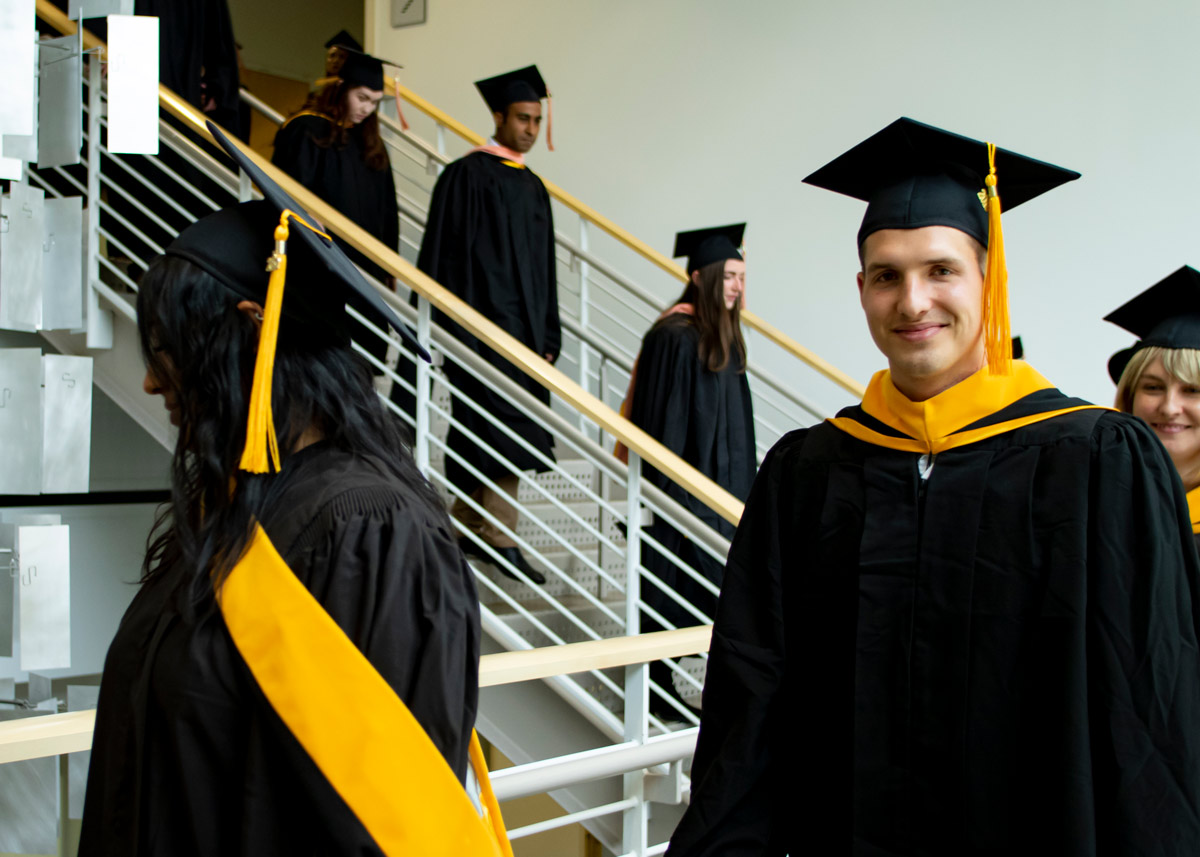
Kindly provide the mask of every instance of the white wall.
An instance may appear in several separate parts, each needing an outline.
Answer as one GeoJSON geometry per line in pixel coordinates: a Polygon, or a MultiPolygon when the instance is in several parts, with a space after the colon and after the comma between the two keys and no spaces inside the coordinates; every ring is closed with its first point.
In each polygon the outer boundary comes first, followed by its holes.
{"type": "MultiPolygon", "coordinates": [[[[1108,403],[1112,389],[1104,368],[1108,356],[1133,338],[1100,320],[1109,310],[1186,262],[1198,265],[1200,112],[1196,107],[1195,33],[1200,32],[1200,5],[1193,0],[1133,4],[1111,0],[1012,0],[1006,3],[947,0],[722,3],[715,0],[431,0],[427,25],[392,31],[387,0],[368,0],[366,30],[375,50],[405,63],[404,83],[479,131],[488,131],[489,118],[472,85],[474,80],[536,61],[555,95],[555,154],[539,145],[529,160],[534,168],[664,252],[678,230],[747,219],[751,307],[863,382],[883,363],[864,329],[853,283],[857,264],[854,243],[863,204],[803,185],[802,176],[903,114],[1077,170],[1084,178],[1011,213],[1005,220],[1014,332],[1022,335],[1029,359],[1064,390],[1108,403]]],[[[677,289],[672,282],[647,270],[632,272],[667,300],[677,289]]],[[[822,387],[819,400],[830,408],[847,398],[822,387]]],[[[792,365],[760,352],[781,371],[792,365]]]]}

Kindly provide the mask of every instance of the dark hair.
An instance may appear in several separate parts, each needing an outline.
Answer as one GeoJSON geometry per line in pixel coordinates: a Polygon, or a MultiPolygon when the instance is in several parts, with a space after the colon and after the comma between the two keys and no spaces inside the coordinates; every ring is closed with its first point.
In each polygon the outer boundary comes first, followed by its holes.
{"type": "MultiPolygon", "coordinates": [[[[347,87],[343,81],[338,80],[327,84],[309,95],[307,100],[298,113],[318,113],[328,118],[331,123],[331,131],[326,137],[313,140],[320,148],[342,148],[348,144],[350,134],[355,128],[346,123],[347,110],[345,102],[347,93],[355,87],[347,87]]],[[[390,161],[379,130],[378,112],[376,110],[357,126],[363,138],[364,161],[373,170],[390,169],[390,161]]]]}
{"type": "MultiPolygon", "coordinates": [[[[186,569],[180,585],[189,587],[187,604],[212,606],[212,594],[247,547],[253,524],[269,506],[278,477],[237,471],[245,438],[248,400],[258,341],[257,325],[236,307],[240,298],[203,270],[180,258],[164,256],[152,263],[138,285],[138,324],[143,356],[150,374],[173,395],[180,412],[179,437],[172,461],[171,498],[159,514],[149,538],[141,578],[147,581],[178,565],[186,569]]],[[[274,367],[272,406],[281,456],[285,458],[305,432],[315,427],[334,448],[373,458],[409,487],[441,517],[445,514],[437,495],[415,466],[406,430],[377,397],[368,365],[336,337],[296,322],[281,325],[274,367]]]]}
{"type": "MultiPolygon", "coordinates": [[[[727,309],[724,300],[725,259],[699,269],[696,283],[690,279],[676,303],[691,304],[695,310],[693,321],[699,333],[699,358],[709,371],[720,372],[726,368],[734,352],[737,356],[739,372],[744,372],[746,363],[746,346],[740,326],[740,299],[735,303],[732,309],[727,309]]],[[[669,315],[655,324],[661,324],[675,317],[669,315]]]]}

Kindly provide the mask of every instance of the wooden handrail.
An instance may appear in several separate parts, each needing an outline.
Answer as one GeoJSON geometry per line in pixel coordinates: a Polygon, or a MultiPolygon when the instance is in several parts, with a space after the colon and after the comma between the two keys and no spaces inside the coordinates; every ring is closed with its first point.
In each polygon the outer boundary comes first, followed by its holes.
{"type": "MultiPolygon", "coordinates": [[[[487,655],[480,658],[480,688],[547,678],[559,675],[650,662],[669,657],[674,658],[708,651],[713,626],[707,625],[638,635],[487,655]]],[[[32,717],[0,722],[0,764],[90,750],[95,723],[95,710],[32,717]]]]}
{"type": "MultiPolygon", "coordinates": [[[[559,186],[539,176],[551,196],[582,218],[590,222],[680,282],[687,282],[688,274],[679,264],[570,194],[559,186]]],[[[805,347],[753,312],[744,309],[740,315],[743,322],[792,355],[860,399],[866,391],[863,385],[805,347]]],[[[403,97],[436,122],[450,129],[476,147],[486,141],[484,137],[444,112],[401,84],[399,90],[403,97]]],[[[388,92],[394,91],[394,82],[387,78],[388,92]]]]}
{"type": "MultiPolygon", "coordinates": [[[[580,386],[576,382],[433,279],[407,261],[306,188],[238,140],[226,134],[243,153],[330,230],[369,259],[421,295],[467,331],[573,407],[727,521],[737,524],[744,506],[735,497],[580,386]]],[[[198,135],[211,140],[203,115],[186,101],[160,83],[159,104],[198,135]]],[[[47,0],[37,0],[38,15],[63,33],[73,33],[76,25],[47,0]]],[[[398,296],[380,287],[380,297],[398,307],[403,304],[398,296]]],[[[84,44],[99,48],[103,44],[85,29],[84,44]]]]}

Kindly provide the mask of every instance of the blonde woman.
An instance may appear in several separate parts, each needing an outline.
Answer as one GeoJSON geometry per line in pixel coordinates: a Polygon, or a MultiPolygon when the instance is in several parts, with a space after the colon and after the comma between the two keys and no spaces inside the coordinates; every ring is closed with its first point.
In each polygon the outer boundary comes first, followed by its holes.
{"type": "Polygon", "coordinates": [[[1200,272],[1185,265],[1105,318],[1140,337],[1133,346],[1116,353],[1109,361],[1109,374],[1117,384],[1115,407],[1139,417],[1151,427],[1171,457],[1186,491],[1192,529],[1200,547],[1200,308],[1195,309],[1200,292],[1200,272]]]}

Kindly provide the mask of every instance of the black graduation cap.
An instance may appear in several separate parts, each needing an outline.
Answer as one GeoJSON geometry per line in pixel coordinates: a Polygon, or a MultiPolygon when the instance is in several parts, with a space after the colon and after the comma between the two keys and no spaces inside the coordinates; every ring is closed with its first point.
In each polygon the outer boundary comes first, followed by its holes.
{"type": "MultiPolygon", "coordinates": [[[[988,144],[903,117],[803,179],[806,183],[869,202],[858,236],[858,246],[874,231],[895,228],[907,229],[936,225],[953,227],[969,234],[986,247],[988,240],[988,221],[983,190],[989,164],[988,144]]],[[[995,161],[1002,210],[1007,211],[1081,175],[1077,173],[997,147],[995,161]]]]}
{"type": "Polygon", "coordinates": [[[378,58],[364,52],[347,48],[345,60],[337,74],[347,87],[365,86],[373,90],[381,91],[384,87],[384,75],[383,68],[385,64],[401,68],[399,64],[378,58]]]}
{"type": "Polygon", "coordinates": [[[323,44],[325,48],[337,47],[359,52],[363,52],[363,46],[350,34],[344,28],[323,44]]]}
{"type": "Polygon", "coordinates": [[[278,471],[273,423],[270,417],[271,376],[279,325],[283,316],[344,343],[349,343],[349,319],[343,308],[347,303],[398,331],[411,349],[428,362],[430,357],[410,330],[364,279],[356,267],[310,215],[232,143],[216,125],[206,122],[211,135],[263,193],[263,201],[240,204],[212,213],[184,230],[166,249],[164,254],[184,258],[212,275],[239,296],[262,304],[264,311],[242,469],[268,473],[268,449],[278,471]],[[290,212],[286,245],[281,248],[275,240],[286,210],[290,212]]]}
{"type": "Polygon", "coordinates": [[[1115,324],[1139,337],[1139,341],[1129,348],[1119,351],[1110,358],[1108,368],[1112,381],[1118,382],[1130,360],[1137,351],[1147,347],[1154,347],[1200,349],[1200,271],[1185,265],[1106,316],[1105,320],[1115,324]]]}
{"type": "Polygon", "coordinates": [[[535,64],[530,66],[476,82],[476,87],[492,112],[505,113],[509,105],[519,102],[538,101],[549,96],[549,92],[535,64]]]}
{"type": "Polygon", "coordinates": [[[689,274],[713,263],[730,259],[743,260],[742,256],[738,249],[742,244],[746,223],[741,223],[707,228],[677,233],[673,257],[688,256],[687,270],[689,274]]]}

